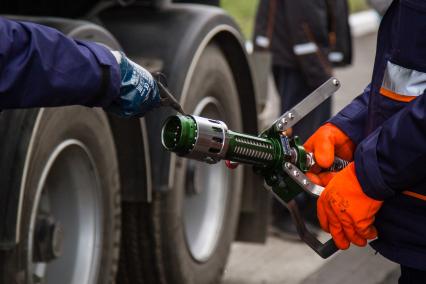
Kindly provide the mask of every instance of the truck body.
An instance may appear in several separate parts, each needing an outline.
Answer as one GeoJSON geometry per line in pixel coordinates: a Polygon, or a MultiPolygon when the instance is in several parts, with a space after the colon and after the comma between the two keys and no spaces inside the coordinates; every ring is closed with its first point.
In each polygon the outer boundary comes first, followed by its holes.
{"type": "MultiPolygon", "coordinates": [[[[0,171],[0,283],[217,283],[223,272],[232,241],[237,240],[260,242],[265,241],[269,200],[261,179],[251,174],[251,169],[242,167],[230,173],[223,165],[208,167],[200,163],[183,160],[164,151],[160,145],[161,124],[173,111],[166,109],[155,110],[142,119],[126,120],[109,115],[101,110],[74,106],[47,109],[10,110],[0,113],[1,151],[0,171]]],[[[74,38],[97,42],[115,50],[123,50],[132,60],[154,72],[163,72],[168,79],[168,87],[188,112],[226,121],[234,129],[255,134],[259,132],[258,119],[267,94],[265,65],[255,69],[256,62],[266,62],[246,53],[243,38],[235,22],[220,7],[165,1],[54,1],[50,0],[35,2],[22,0],[0,3],[0,13],[10,18],[34,22],[55,28],[74,38]]]]}

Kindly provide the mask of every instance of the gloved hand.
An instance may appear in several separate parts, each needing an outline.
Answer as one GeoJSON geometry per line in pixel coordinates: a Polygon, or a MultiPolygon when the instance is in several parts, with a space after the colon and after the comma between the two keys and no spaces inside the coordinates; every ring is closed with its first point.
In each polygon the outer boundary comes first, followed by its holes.
{"type": "Polygon", "coordinates": [[[304,145],[306,150],[313,153],[318,167],[314,167],[307,175],[314,183],[324,186],[326,186],[331,179],[336,173],[328,172],[324,172],[320,173],[321,169],[328,169],[333,163],[335,155],[345,160],[349,161],[353,161],[353,154],[355,149],[355,145],[349,137],[344,132],[334,125],[330,123],[327,123],[322,126],[308,139],[304,145]]]}
{"type": "Polygon", "coordinates": [[[160,105],[160,93],[157,84],[150,73],[150,72],[127,58],[124,53],[113,51],[113,54],[116,58],[120,66],[121,78],[120,95],[111,105],[106,108],[106,111],[111,112],[122,117],[141,117],[145,115],[145,113],[160,105]]]}
{"type": "Polygon", "coordinates": [[[331,233],[336,245],[339,249],[347,249],[351,243],[360,246],[365,246],[368,239],[373,239],[377,237],[377,231],[373,225],[376,213],[380,208],[383,202],[368,197],[363,191],[356,176],[354,161],[344,169],[338,173],[329,183],[317,201],[317,215],[321,226],[324,231],[331,233]]]}

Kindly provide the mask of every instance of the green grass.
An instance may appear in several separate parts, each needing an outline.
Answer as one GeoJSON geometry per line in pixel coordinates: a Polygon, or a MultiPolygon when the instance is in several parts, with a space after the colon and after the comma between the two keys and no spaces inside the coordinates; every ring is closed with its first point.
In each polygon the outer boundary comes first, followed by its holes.
{"type": "MultiPolygon", "coordinates": [[[[256,10],[258,5],[259,0],[221,0],[221,6],[232,15],[241,28],[244,34],[247,39],[251,39],[252,36],[253,26],[256,14],[256,10]]],[[[363,10],[368,8],[365,0],[349,0],[351,12],[355,12],[363,10]]],[[[291,1],[298,1],[296,0],[288,0],[291,1]]],[[[315,1],[317,0],[310,0],[315,1]]]]}
{"type": "Polygon", "coordinates": [[[351,11],[352,12],[356,12],[361,11],[369,8],[365,0],[350,0],[349,3],[351,11]]]}
{"type": "Polygon", "coordinates": [[[251,38],[252,34],[253,26],[256,14],[256,10],[258,5],[259,0],[221,0],[221,5],[228,13],[232,15],[242,30],[246,38],[251,38]]]}

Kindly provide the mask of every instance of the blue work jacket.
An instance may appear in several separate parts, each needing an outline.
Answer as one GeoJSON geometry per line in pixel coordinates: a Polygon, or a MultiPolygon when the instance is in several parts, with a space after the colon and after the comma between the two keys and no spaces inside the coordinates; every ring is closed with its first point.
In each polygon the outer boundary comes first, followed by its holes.
{"type": "Polygon", "coordinates": [[[356,174],[365,193],[372,198],[385,201],[376,216],[375,225],[378,230],[378,239],[371,243],[372,247],[389,259],[401,264],[421,270],[426,270],[426,99],[425,91],[426,87],[426,0],[395,0],[382,20],[379,31],[375,64],[371,83],[361,95],[330,120],[345,132],[357,145],[355,157],[356,174]]]}
{"type": "Polygon", "coordinates": [[[48,107],[68,105],[78,105],[106,107],[119,95],[120,81],[120,70],[116,60],[109,50],[102,46],[93,43],[70,39],[55,29],[31,23],[13,21],[0,17],[0,109],[38,107],[48,107]]]}

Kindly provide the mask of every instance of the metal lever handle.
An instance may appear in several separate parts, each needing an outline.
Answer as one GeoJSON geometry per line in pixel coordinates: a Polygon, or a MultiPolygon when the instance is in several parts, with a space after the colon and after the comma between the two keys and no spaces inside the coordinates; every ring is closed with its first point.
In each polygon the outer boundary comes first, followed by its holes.
{"type": "Polygon", "coordinates": [[[277,132],[282,132],[292,127],[300,121],[304,117],[313,110],[335,93],[340,87],[340,83],[337,79],[332,77],[314,91],[290,110],[286,112],[279,118],[273,123],[272,128],[277,132]]]}
{"type": "Polygon", "coordinates": [[[284,172],[299,185],[301,189],[302,189],[306,192],[311,196],[315,197],[319,197],[325,188],[321,186],[311,182],[301,170],[300,170],[294,165],[292,163],[286,162],[283,167],[284,172]]]}
{"type": "MultiPolygon", "coordinates": [[[[314,197],[319,197],[324,189],[324,187],[318,185],[311,182],[306,176],[303,172],[290,162],[285,162],[283,168],[284,172],[291,178],[306,192],[310,195],[314,197]]],[[[337,172],[341,170],[347,166],[349,162],[340,158],[335,157],[334,163],[327,171],[337,172]]]]}
{"type": "Polygon", "coordinates": [[[297,204],[295,200],[293,199],[286,205],[292,217],[293,221],[296,226],[299,235],[301,239],[319,255],[323,258],[327,258],[339,250],[334,243],[333,239],[328,240],[327,242],[323,243],[316,238],[306,227],[302,215],[301,215],[297,204]]]}
{"type": "Polygon", "coordinates": [[[320,256],[325,259],[332,255],[339,250],[334,243],[333,239],[328,240],[327,242],[323,243],[319,240],[306,228],[304,220],[301,214],[295,199],[292,200],[287,203],[282,200],[272,189],[271,192],[274,197],[289,210],[290,214],[292,218],[293,222],[296,226],[297,231],[302,241],[303,241],[313,250],[320,256]]]}
{"type": "MultiPolygon", "coordinates": [[[[297,231],[301,239],[319,255],[323,258],[327,258],[339,250],[332,239],[331,239],[324,243],[322,243],[306,228],[304,220],[300,212],[295,199],[293,199],[287,203],[285,202],[272,190],[273,195],[285,206],[287,207],[292,217],[293,221],[296,226],[297,231]]],[[[315,184],[309,181],[309,179],[294,165],[288,162],[283,165],[283,169],[289,177],[293,179],[303,190],[312,196],[319,197],[324,189],[324,187],[315,184]]],[[[340,158],[336,157],[333,166],[328,170],[335,171],[339,171],[348,165],[348,162],[340,158]]]]}

